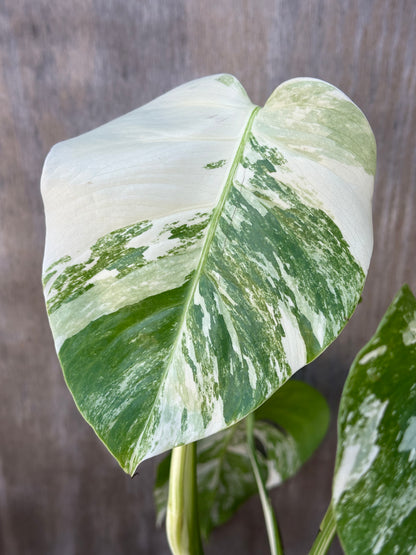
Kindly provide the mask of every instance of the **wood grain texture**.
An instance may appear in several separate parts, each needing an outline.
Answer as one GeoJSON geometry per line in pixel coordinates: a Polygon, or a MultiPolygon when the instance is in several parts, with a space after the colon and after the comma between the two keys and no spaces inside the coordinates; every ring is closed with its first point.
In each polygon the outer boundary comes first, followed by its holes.
{"type": "MultiPolygon", "coordinates": [[[[378,169],[374,202],[375,250],[362,303],[339,340],[317,361],[301,372],[302,377],[320,389],[330,402],[333,414],[332,428],[323,446],[295,478],[272,494],[288,555],[307,553],[329,499],[335,444],[335,417],[342,384],[355,353],[373,333],[379,319],[403,281],[416,290],[416,105],[416,3],[412,0],[263,0],[253,1],[151,0],[80,0],[50,3],[45,0],[4,0],[0,2],[0,440],[0,552],[8,555],[169,554],[163,530],[155,531],[152,492],[155,460],[144,463],[134,481],[125,476],[77,412],[61,376],[44,309],[40,279],[44,234],[43,210],[38,185],[44,158],[52,144],[81,133],[137,107],[182,82],[211,73],[230,72],[240,79],[255,103],[263,103],[279,82],[294,76],[311,76],[325,79],[342,89],[364,110],[373,128],[378,142],[378,169]]],[[[210,554],[257,554],[268,553],[259,501],[254,498],[241,509],[234,520],[214,533],[206,551],[210,554]]],[[[335,542],[330,553],[342,553],[335,542]]]]}

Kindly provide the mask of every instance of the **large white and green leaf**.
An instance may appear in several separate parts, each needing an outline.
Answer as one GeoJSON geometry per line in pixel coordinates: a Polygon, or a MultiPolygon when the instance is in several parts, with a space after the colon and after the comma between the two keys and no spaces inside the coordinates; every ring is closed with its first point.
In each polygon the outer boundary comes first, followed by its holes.
{"type": "MultiPolygon", "coordinates": [[[[329,409],[325,400],[320,393],[306,383],[290,380],[254,413],[255,423],[253,431],[257,449],[257,462],[264,481],[269,489],[275,487],[295,474],[318,447],[326,433],[329,422],[329,409]]],[[[253,472],[248,443],[246,423],[242,421],[227,429],[202,440],[197,443],[197,474],[199,521],[202,534],[207,537],[213,528],[226,522],[247,499],[257,493],[257,485],[253,472]]],[[[154,495],[157,509],[157,522],[161,523],[165,515],[168,497],[169,468],[170,454],[158,466],[154,495]]]]}
{"type": "Polygon", "coordinates": [[[375,163],[375,141],[368,123],[359,109],[335,87],[314,79],[295,79],[279,85],[262,110],[251,103],[238,81],[227,74],[198,79],[175,89],[144,106],[93,131],[56,145],[48,156],[41,179],[47,227],[43,280],[49,317],[65,379],[82,414],[127,472],[133,473],[139,462],[174,446],[199,439],[231,426],[256,408],[302,366],[317,356],[340,333],[358,302],[372,251],[371,201],[375,163]]]}
{"type": "Polygon", "coordinates": [[[368,553],[387,555],[416,554],[416,299],[406,285],[400,291],[387,311],[374,336],[358,355],[353,364],[342,395],[339,416],[339,437],[333,489],[333,506],[338,534],[347,555],[368,553]]]}

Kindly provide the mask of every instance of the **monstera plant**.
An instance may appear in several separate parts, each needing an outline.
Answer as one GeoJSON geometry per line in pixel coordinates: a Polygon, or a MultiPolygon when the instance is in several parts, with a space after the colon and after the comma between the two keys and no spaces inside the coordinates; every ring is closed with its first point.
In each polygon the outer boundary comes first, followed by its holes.
{"type": "MultiPolygon", "coordinates": [[[[143,460],[174,449],[159,467],[155,493],[160,520],[166,514],[169,543],[174,554],[202,553],[201,530],[206,537],[213,527],[225,521],[245,499],[259,489],[273,553],[283,552],[267,490],[295,473],[322,440],[328,424],[328,408],[320,394],[305,384],[288,379],[300,368],[318,356],[341,332],[359,301],[372,251],[371,201],[375,166],[375,140],[365,116],[344,94],[330,84],[314,79],[292,79],[279,86],[262,109],[253,104],[236,78],[222,74],[199,79],[176,88],[139,109],[83,135],[56,145],[49,154],[41,177],[47,228],[43,276],[44,292],[55,344],[67,384],[81,413],[125,471],[132,475],[143,460]]],[[[359,515],[368,498],[351,493],[378,460],[377,428],[389,411],[372,389],[377,371],[367,385],[357,386],[361,378],[350,378],[341,410],[340,446],[333,501],[314,549],[317,553],[337,529],[348,553],[363,551],[349,512],[359,515]],[[368,442],[359,455],[360,430],[368,442]]],[[[405,446],[414,444],[414,424],[409,415],[410,428],[401,439],[405,446]]],[[[389,542],[395,533],[378,534],[376,548],[389,542]]],[[[376,353],[390,357],[388,341],[376,353]]],[[[380,385],[385,393],[390,385],[380,385]]]]}

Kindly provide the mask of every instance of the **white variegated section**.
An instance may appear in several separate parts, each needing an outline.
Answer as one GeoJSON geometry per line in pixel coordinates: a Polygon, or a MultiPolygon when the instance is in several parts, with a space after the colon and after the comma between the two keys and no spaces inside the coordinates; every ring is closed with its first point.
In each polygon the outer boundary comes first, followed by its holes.
{"type": "Polygon", "coordinates": [[[265,448],[267,452],[267,456],[264,460],[267,466],[267,476],[266,487],[269,489],[273,488],[280,484],[299,469],[302,463],[299,454],[299,447],[296,441],[290,433],[284,433],[270,425],[270,423],[257,420],[254,432],[255,436],[265,448]]]}
{"type": "MultiPolygon", "coordinates": [[[[390,504],[385,521],[380,520],[380,527],[375,532],[372,543],[372,549],[371,554],[377,555],[381,552],[390,553],[385,551],[385,544],[397,534],[397,530],[416,507],[416,500],[414,493],[413,484],[411,484],[408,490],[404,488],[398,491],[394,498],[394,502],[390,504]]],[[[399,555],[407,553],[413,554],[416,549],[416,545],[412,548],[411,544],[408,549],[400,551],[394,551],[399,555]]],[[[377,503],[383,504],[383,500],[381,497],[375,505],[377,508],[377,503]]],[[[398,538],[397,544],[400,539],[406,541],[405,538],[398,538]]]]}
{"type": "Polygon", "coordinates": [[[233,77],[226,86],[214,75],[184,84],[144,106],[83,135],[56,145],[50,152],[45,163],[41,184],[46,216],[46,237],[44,269],[63,256],[80,257],[98,239],[112,231],[147,219],[158,220],[175,213],[180,218],[183,211],[210,211],[215,206],[228,174],[247,122],[254,107],[239,83],[233,77]],[[218,162],[225,159],[224,165],[215,169],[205,169],[206,165],[218,162]]]}
{"type": "Polygon", "coordinates": [[[371,351],[362,357],[359,361],[359,365],[364,365],[368,363],[369,361],[374,360],[380,356],[381,356],[387,351],[387,347],[386,345],[382,345],[371,351]]]}
{"type": "Polygon", "coordinates": [[[303,339],[296,319],[293,315],[284,305],[280,305],[281,324],[284,331],[284,335],[282,338],[282,342],[288,363],[294,371],[302,367],[306,362],[306,350],[305,343],[303,339]]]}
{"type": "Polygon", "coordinates": [[[337,471],[335,475],[333,487],[333,498],[335,505],[339,501],[343,493],[347,490],[352,488],[366,473],[370,469],[373,462],[377,456],[380,449],[377,444],[378,432],[378,428],[389,401],[382,402],[373,395],[369,395],[365,401],[360,407],[361,418],[356,425],[347,426],[345,433],[345,443],[343,446],[343,454],[337,471]],[[365,443],[361,440],[363,438],[367,439],[365,443]]]}
{"type": "Polygon", "coordinates": [[[401,443],[399,444],[398,451],[401,452],[409,452],[409,462],[416,460],[416,417],[414,416],[408,420],[408,426],[405,431],[401,443]]]}
{"type": "Polygon", "coordinates": [[[196,288],[194,295],[194,302],[195,306],[200,306],[202,313],[202,330],[204,337],[207,339],[206,344],[206,348],[209,353],[209,342],[211,326],[211,316],[207,308],[204,297],[200,293],[199,288],[199,284],[196,288]]]}
{"type": "Polygon", "coordinates": [[[413,316],[413,317],[408,324],[407,328],[403,331],[402,336],[404,345],[409,346],[416,343],[416,311],[413,316]]]}
{"type": "Polygon", "coordinates": [[[319,98],[313,105],[295,105],[296,91],[291,91],[291,86],[304,82],[309,85],[323,83],[312,79],[297,78],[285,82],[276,89],[256,118],[253,127],[253,132],[264,145],[277,146],[287,161],[284,166],[276,168],[275,178],[290,183],[298,195],[309,205],[322,209],[334,221],[348,244],[350,251],[365,273],[368,269],[373,245],[372,218],[372,199],[374,179],[373,172],[367,172],[351,152],[348,163],[341,160],[339,145],[331,141],[332,128],[309,121],[309,114],[320,107],[323,113],[336,109],[332,104],[333,99],[345,101],[352,105],[351,100],[339,90],[331,86],[319,98]],[[319,140],[314,147],[308,144],[315,133],[319,140]]]}

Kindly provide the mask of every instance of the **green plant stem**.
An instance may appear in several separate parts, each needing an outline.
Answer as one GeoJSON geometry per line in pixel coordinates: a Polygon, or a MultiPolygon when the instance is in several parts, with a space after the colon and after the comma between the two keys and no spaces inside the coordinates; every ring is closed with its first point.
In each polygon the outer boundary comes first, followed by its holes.
{"type": "Polygon", "coordinates": [[[197,500],[196,459],[196,442],[186,445],[177,447],[172,450],[169,484],[169,493],[166,520],[166,528],[168,540],[173,555],[202,555],[203,551],[198,517],[197,500]]]}
{"type": "Polygon", "coordinates": [[[250,460],[257,485],[262,506],[270,547],[271,555],[283,555],[283,550],[280,537],[277,521],[263,480],[260,471],[255,450],[253,430],[254,426],[254,414],[252,413],[246,418],[247,432],[247,437],[249,449],[250,460]]]}
{"type": "Polygon", "coordinates": [[[329,547],[335,535],[336,531],[336,524],[332,508],[332,504],[330,504],[320,526],[320,530],[310,551],[308,555],[322,555],[326,554],[329,547]]]}

